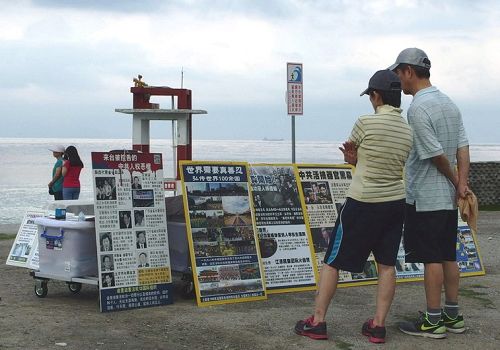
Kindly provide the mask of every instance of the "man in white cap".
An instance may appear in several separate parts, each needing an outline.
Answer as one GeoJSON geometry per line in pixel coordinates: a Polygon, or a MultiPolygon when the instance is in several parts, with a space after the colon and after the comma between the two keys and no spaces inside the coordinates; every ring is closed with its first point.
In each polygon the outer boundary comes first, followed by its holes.
{"type": "Polygon", "coordinates": [[[407,113],[408,122],[413,131],[413,147],[406,165],[406,201],[404,235],[404,244],[407,263],[424,263],[424,281],[427,309],[415,322],[400,322],[399,329],[404,333],[432,338],[446,338],[446,332],[461,333],[465,331],[463,316],[459,314],[458,301],[459,273],[456,257],[457,225],[457,198],[464,198],[469,191],[467,184],[470,163],[468,141],[464,128],[460,111],[450,98],[433,86],[430,81],[430,73],[431,63],[426,53],[419,48],[407,48],[400,53],[395,62],[389,69],[395,72],[401,80],[403,93],[412,95],[413,99],[407,113]],[[444,285],[445,292],[445,305],[441,310],[441,292],[444,285]],[[457,164],[458,172],[454,171],[457,164]]]}
{"type": "Polygon", "coordinates": [[[56,145],[48,149],[53,152],[53,156],[56,158],[56,162],[54,165],[52,173],[52,180],[48,184],[49,189],[49,193],[53,195],[55,200],[63,200],[62,191],[63,177],[62,173],[63,159],[62,159],[65,149],[62,145],[56,145]]]}

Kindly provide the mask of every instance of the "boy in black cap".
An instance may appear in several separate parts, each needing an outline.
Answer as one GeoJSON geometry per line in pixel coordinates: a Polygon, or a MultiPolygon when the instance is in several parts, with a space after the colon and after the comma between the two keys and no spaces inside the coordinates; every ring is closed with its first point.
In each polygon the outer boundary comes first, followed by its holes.
{"type": "Polygon", "coordinates": [[[376,300],[376,311],[374,317],[363,324],[362,334],[368,336],[371,343],[385,343],[385,319],[390,308],[395,290],[395,266],[402,233],[405,194],[402,176],[404,166],[412,145],[412,136],[410,128],[401,115],[401,82],[396,74],[388,70],[382,70],[375,73],[369,81],[368,87],[361,95],[368,94],[376,114],[360,116],[355,124],[348,141],[340,148],[347,163],[357,166],[354,176],[330,239],[321,273],[319,285],[315,301],[314,315],[304,320],[298,321],[295,327],[295,333],[315,339],[327,339],[327,331],[325,317],[329,304],[336,291],[340,270],[355,272],[362,272],[370,252],[374,254],[378,267],[379,278],[376,300]]]}

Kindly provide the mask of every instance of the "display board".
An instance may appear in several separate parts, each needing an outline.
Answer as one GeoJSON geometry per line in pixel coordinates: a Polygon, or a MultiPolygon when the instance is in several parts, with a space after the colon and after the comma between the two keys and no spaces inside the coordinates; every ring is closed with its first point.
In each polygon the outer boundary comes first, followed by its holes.
{"type": "MultiPolygon", "coordinates": [[[[309,221],[318,267],[321,267],[328,244],[328,240],[333,228],[340,208],[345,200],[347,191],[352,180],[354,168],[349,165],[298,165],[300,179],[307,210],[307,217],[309,221]]],[[[462,276],[481,275],[485,274],[476,238],[466,223],[461,220],[459,215],[457,238],[457,262],[462,276]]],[[[339,271],[339,286],[345,286],[376,283],[378,276],[376,263],[371,253],[362,273],[352,273],[344,271],[339,271]]],[[[406,263],[403,242],[401,242],[396,263],[396,276],[397,282],[414,281],[422,281],[424,274],[424,263],[406,263]]]]}
{"type": "Polygon", "coordinates": [[[306,226],[304,215],[304,204],[301,202],[294,165],[266,164],[251,164],[250,169],[255,219],[258,231],[260,251],[265,273],[266,287],[268,293],[274,293],[309,290],[315,290],[318,277],[309,229],[306,226]]]}
{"type": "Polygon", "coordinates": [[[183,189],[186,223],[197,302],[199,306],[267,299],[265,288],[264,276],[260,262],[259,250],[254,221],[251,209],[252,202],[249,181],[247,163],[222,162],[196,162],[184,161],[179,164],[183,189]]]}
{"type": "Polygon", "coordinates": [[[38,244],[38,226],[34,222],[34,218],[43,217],[46,212],[40,209],[30,209],[26,211],[7,259],[6,264],[21,267],[37,270],[39,267],[38,244]]]}
{"type": "Polygon", "coordinates": [[[157,306],[172,303],[172,281],[169,255],[164,193],[162,157],[160,153],[140,153],[128,152],[92,152],[93,179],[95,200],[96,239],[100,287],[100,304],[102,312],[157,306]]]}

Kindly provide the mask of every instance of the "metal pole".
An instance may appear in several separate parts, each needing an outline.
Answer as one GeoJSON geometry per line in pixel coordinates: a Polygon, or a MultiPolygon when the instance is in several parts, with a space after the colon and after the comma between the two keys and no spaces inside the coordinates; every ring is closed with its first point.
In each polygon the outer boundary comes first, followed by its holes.
{"type": "Polygon", "coordinates": [[[295,115],[293,115],[291,116],[292,130],[292,162],[294,165],[295,161],[295,115]]]}

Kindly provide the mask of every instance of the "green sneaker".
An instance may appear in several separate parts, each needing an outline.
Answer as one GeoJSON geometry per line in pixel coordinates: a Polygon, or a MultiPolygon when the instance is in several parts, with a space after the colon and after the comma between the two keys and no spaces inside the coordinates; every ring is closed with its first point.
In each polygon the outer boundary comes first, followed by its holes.
{"type": "Polygon", "coordinates": [[[459,334],[464,333],[465,331],[464,320],[462,315],[458,315],[456,318],[452,318],[447,315],[443,309],[442,314],[442,318],[447,331],[452,333],[459,334]]]}
{"type": "Polygon", "coordinates": [[[430,338],[439,339],[446,338],[446,328],[443,319],[440,319],[438,323],[434,324],[430,323],[428,319],[427,314],[420,312],[420,315],[417,321],[413,322],[403,322],[399,323],[399,329],[404,333],[411,335],[426,337],[430,338]]]}

